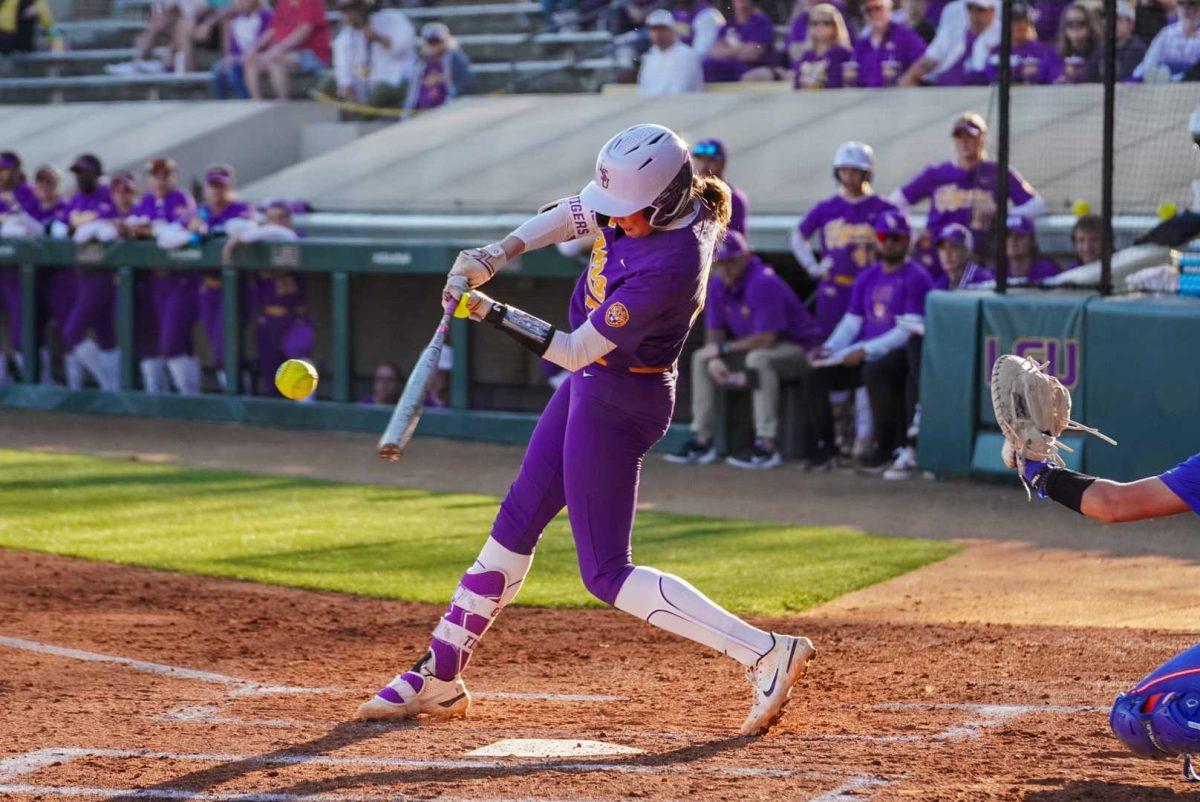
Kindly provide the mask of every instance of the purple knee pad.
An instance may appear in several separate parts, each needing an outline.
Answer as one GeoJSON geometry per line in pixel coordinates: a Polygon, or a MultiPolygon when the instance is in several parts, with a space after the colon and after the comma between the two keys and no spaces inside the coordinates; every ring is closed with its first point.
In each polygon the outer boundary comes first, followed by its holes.
{"type": "Polygon", "coordinates": [[[457,632],[460,628],[475,636],[466,640],[461,646],[440,637],[436,629],[429,649],[434,656],[433,675],[447,681],[452,680],[466,668],[474,648],[491,623],[495,613],[485,616],[471,610],[480,608],[473,600],[476,596],[490,600],[498,613],[501,597],[508,584],[507,578],[503,572],[495,570],[476,573],[465,573],[460,581],[458,590],[443,616],[439,627],[457,632]]]}

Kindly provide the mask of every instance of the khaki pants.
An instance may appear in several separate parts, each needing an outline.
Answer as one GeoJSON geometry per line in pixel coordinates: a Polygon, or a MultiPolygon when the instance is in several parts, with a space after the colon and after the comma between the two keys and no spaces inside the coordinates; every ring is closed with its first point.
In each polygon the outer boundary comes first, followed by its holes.
{"type": "MultiPolygon", "coordinates": [[[[745,367],[758,373],[758,385],[752,394],[755,434],[757,438],[775,439],[778,435],[778,414],[781,380],[804,376],[810,369],[804,350],[798,343],[783,341],[772,347],[748,352],[745,356],[745,367]]],[[[707,371],[706,360],[699,358],[697,352],[692,359],[691,374],[693,419],[691,430],[701,441],[711,442],[717,387],[707,371]]]]}

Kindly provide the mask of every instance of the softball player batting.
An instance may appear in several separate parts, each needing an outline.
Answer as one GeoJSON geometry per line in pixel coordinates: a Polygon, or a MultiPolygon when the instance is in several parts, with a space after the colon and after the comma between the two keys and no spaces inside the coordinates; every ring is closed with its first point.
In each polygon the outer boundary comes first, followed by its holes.
{"type": "Polygon", "coordinates": [[[358,709],[360,719],[407,718],[421,714],[464,715],[471,701],[461,676],[477,644],[500,611],[515,598],[530,568],[542,529],[566,506],[585,587],[601,600],[663,629],[718,650],[745,665],[754,695],[742,733],[762,733],[776,721],[815,652],[810,640],[759,630],[721,608],[684,580],[632,562],[631,536],[641,465],[647,450],[664,435],[673,413],[677,361],[692,324],[702,310],[712,254],[730,218],[730,193],[718,178],[694,176],[687,144],[668,128],[643,123],[619,133],[603,147],[596,162],[595,177],[580,194],[551,204],[500,242],[460,253],[451,271],[442,299],[447,303],[467,294],[472,319],[492,324],[541,357],[572,372],[550,400],[533,433],[518,476],[502,502],[491,533],[474,564],[465,572],[424,656],[358,709]],[[591,263],[576,284],[570,306],[571,332],[557,331],[548,323],[475,291],[508,260],[533,249],[594,235],[591,263]]]}

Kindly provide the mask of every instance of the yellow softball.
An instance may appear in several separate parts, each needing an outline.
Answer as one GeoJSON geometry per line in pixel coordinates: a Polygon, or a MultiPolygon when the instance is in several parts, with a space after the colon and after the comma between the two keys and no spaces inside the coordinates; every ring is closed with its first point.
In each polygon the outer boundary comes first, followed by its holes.
{"type": "Polygon", "coordinates": [[[313,365],[307,361],[296,359],[289,359],[281,364],[277,370],[275,377],[276,387],[283,396],[295,400],[303,399],[315,391],[319,378],[317,371],[313,365]]]}
{"type": "Polygon", "coordinates": [[[1076,217],[1081,217],[1091,213],[1092,209],[1091,205],[1087,200],[1081,199],[1077,199],[1072,205],[1072,214],[1076,217]]]}

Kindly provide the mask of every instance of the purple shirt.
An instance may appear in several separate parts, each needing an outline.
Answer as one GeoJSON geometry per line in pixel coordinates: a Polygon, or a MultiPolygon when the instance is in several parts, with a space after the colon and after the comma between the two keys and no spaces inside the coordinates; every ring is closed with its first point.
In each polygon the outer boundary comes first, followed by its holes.
{"type": "Polygon", "coordinates": [[[741,44],[755,44],[763,47],[762,58],[755,62],[743,62],[750,66],[772,63],[773,44],[775,40],[774,26],[769,17],[760,11],[756,11],[744,22],[739,24],[734,21],[727,22],[718,35],[718,40],[725,40],[735,33],[741,44]]]}
{"type": "MultiPolygon", "coordinates": [[[[797,63],[793,88],[803,89],[841,88],[847,84],[843,77],[848,63],[854,61],[854,53],[847,48],[836,46],[820,56],[811,51],[806,52],[797,63]]],[[[857,65],[851,70],[857,78],[857,65]]]]}
{"type": "Polygon", "coordinates": [[[1044,280],[1059,274],[1062,270],[1058,263],[1048,257],[1038,256],[1034,260],[1027,275],[1023,277],[1012,276],[1010,268],[1009,279],[1010,283],[1040,284],[1044,280]]]}
{"type": "MultiPolygon", "coordinates": [[[[794,68],[797,60],[792,54],[797,51],[804,51],[807,47],[807,34],[810,9],[806,9],[797,16],[791,23],[788,35],[785,41],[785,51],[787,55],[788,66],[794,68]]],[[[845,17],[846,13],[844,2],[840,0],[832,0],[831,4],[845,17]]]]}
{"type": "Polygon", "coordinates": [[[957,289],[967,289],[982,284],[995,281],[995,276],[993,272],[970,261],[965,267],[959,280],[953,288],[950,287],[949,275],[943,270],[937,276],[932,279],[932,289],[944,290],[957,289]]]}
{"type": "Polygon", "coordinates": [[[106,186],[98,186],[93,192],[89,193],[78,192],[70,198],[66,206],[66,213],[71,226],[76,227],[91,220],[109,220],[118,218],[117,211],[106,186]]]}
{"type": "Polygon", "coordinates": [[[443,105],[447,100],[449,93],[449,77],[446,73],[445,66],[446,60],[442,58],[430,58],[424,60],[424,66],[421,72],[421,83],[416,102],[415,109],[429,109],[443,105]]]}
{"type": "MultiPolygon", "coordinates": [[[[1012,48],[1010,73],[1013,84],[1045,85],[1054,83],[1063,72],[1063,62],[1051,46],[1035,40],[1012,48]]],[[[969,74],[967,80],[971,83],[986,85],[997,81],[999,66],[999,47],[993,49],[982,72],[969,74]]]]}
{"type": "Polygon", "coordinates": [[[863,272],[853,287],[848,313],[860,316],[864,321],[856,342],[867,341],[886,333],[894,328],[896,317],[906,314],[923,315],[926,296],[933,286],[926,269],[910,261],[893,273],[886,273],[879,262],[863,272]]]}
{"type": "Polygon", "coordinates": [[[858,85],[865,87],[893,87],[900,76],[925,53],[926,46],[924,40],[908,26],[892,22],[878,46],[873,44],[869,27],[856,41],[854,47],[856,60],[858,64],[858,85]]]}
{"type": "Polygon", "coordinates": [[[975,44],[979,34],[973,33],[969,29],[964,32],[965,38],[965,46],[962,54],[957,62],[943,72],[933,81],[936,86],[964,86],[970,84],[970,74],[966,69],[967,62],[972,56],[975,44]]]}
{"type": "Polygon", "coordinates": [[[716,276],[709,278],[705,311],[705,326],[709,329],[724,331],[732,341],[756,334],[775,332],[780,340],[795,342],[807,348],[820,345],[825,335],[790,286],[771,269],[755,256],[751,257],[745,273],[734,286],[728,287],[716,276]]]}
{"type": "MultiPolygon", "coordinates": [[[[989,241],[994,214],[994,194],[997,176],[997,164],[992,161],[983,161],[969,172],[952,161],[929,166],[900,189],[911,205],[928,198],[930,203],[927,227],[934,237],[948,224],[957,223],[967,226],[973,232],[977,252],[984,252],[989,241]]],[[[1010,201],[1015,207],[1024,204],[1034,196],[1034,190],[1015,169],[1009,168],[1010,201]]]]}
{"type": "Polygon", "coordinates": [[[19,209],[36,218],[41,205],[33,188],[28,182],[21,181],[9,192],[0,192],[0,212],[6,213],[14,210],[19,209]]]}
{"type": "Polygon", "coordinates": [[[747,229],[748,201],[746,195],[739,189],[729,184],[731,192],[731,215],[728,227],[731,230],[735,230],[744,235],[747,235],[747,229]]]}
{"type": "Polygon", "coordinates": [[[859,275],[874,260],[876,237],[873,222],[882,211],[896,209],[893,205],[881,197],[873,194],[852,202],[839,194],[825,200],[814,206],[798,225],[799,232],[806,240],[819,233],[819,251],[833,263],[818,285],[815,310],[817,322],[825,334],[831,332],[843,315],[850,301],[851,289],[859,275]]]}
{"type": "Polygon", "coordinates": [[[159,222],[187,224],[196,212],[196,206],[192,196],[179,188],[175,188],[162,199],[151,192],[146,193],[131,210],[127,218],[132,223],[144,223],[159,222]]]}
{"type": "Polygon", "coordinates": [[[307,300],[304,276],[300,272],[272,270],[255,273],[250,285],[250,294],[251,302],[258,315],[276,317],[307,313],[307,300]]]}
{"type": "Polygon", "coordinates": [[[213,211],[209,205],[203,204],[199,207],[198,214],[207,225],[209,234],[218,234],[223,233],[225,225],[230,221],[237,218],[256,219],[256,212],[252,205],[239,200],[234,200],[218,213],[213,211]]]}
{"type": "Polygon", "coordinates": [[[604,365],[616,369],[670,369],[675,366],[693,322],[704,305],[706,285],[716,238],[716,226],[703,209],[690,224],[638,238],[630,237],[609,226],[600,229],[587,270],[580,276],[571,298],[569,320],[574,330],[590,319],[595,329],[618,347],[604,358],[604,365]]]}
{"type": "Polygon", "coordinates": [[[706,0],[702,0],[695,4],[694,8],[690,10],[676,7],[671,12],[676,24],[675,28],[678,38],[690,47],[694,37],[694,20],[701,12],[713,7],[706,0]]]}
{"type": "Polygon", "coordinates": [[[1035,15],[1035,23],[1038,39],[1044,42],[1050,43],[1054,42],[1058,34],[1061,15],[1069,3],[1064,0],[1036,0],[1033,4],[1035,15]]]}

